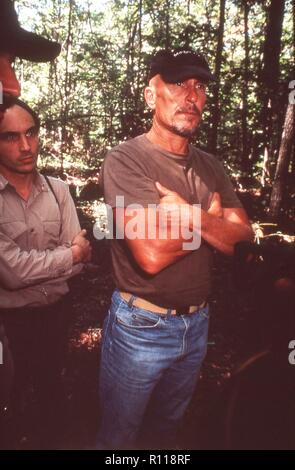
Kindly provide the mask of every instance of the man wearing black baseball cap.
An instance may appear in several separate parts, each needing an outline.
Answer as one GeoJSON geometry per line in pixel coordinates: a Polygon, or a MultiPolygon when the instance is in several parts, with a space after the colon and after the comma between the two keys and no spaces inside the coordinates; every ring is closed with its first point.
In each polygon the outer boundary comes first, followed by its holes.
{"type": "Polygon", "coordinates": [[[17,57],[35,62],[45,62],[50,61],[56,58],[60,52],[61,48],[60,44],[28,31],[22,28],[18,20],[12,0],[1,0],[0,5],[0,80],[3,92],[15,96],[20,96],[20,87],[11,64],[16,56],[17,57]]]}
{"type": "Polygon", "coordinates": [[[171,51],[161,50],[153,57],[150,68],[149,79],[150,80],[155,76],[159,74],[166,83],[176,83],[181,80],[182,81],[191,78],[196,78],[207,83],[210,81],[214,80],[214,76],[210,71],[208,64],[204,56],[198,53],[191,51],[181,51],[173,53],[171,51]]]}
{"type": "Polygon", "coordinates": [[[145,89],[145,100],[153,115],[152,127],[148,132],[121,144],[110,151],[104,163],[102,174],[105,202],[112,207],[116,222],[117,234],[124,234],[123,244],[119,237],[111,241],[112,259],[116,288],[105,324],[101,358],[100,382],[101,423],[97,448],[133,448],[140,435],[143,448],[170,448],[174,446],[177,429],[192,396],[206,351],[209,316],[208,298],[210,291],[211,255],[213,248],[231,256],[235,242],[251,239],[252,234],[248,219],[221,165],[215,157],[191,145],[188,140],[197,130],[205,104],[207,84],[214,78],[204,57],[192,51],[159,51],[152,60],[148,85],[145,89]]]}
{"type": "MultiPolygon", "coordinates": [[[[20,26],[12,0],[1,0],[0,3],[0,122],[4,116],[3,99],[3,94],[15,96],[19,96],[21,91],[20,86],[12,66],[15,57],[19,57],[25,59],[36,62],[45,62],[55,59],[61,50],[61,46],[57,43],[25,30],[20,26]]],[[[0,318],[0,445],[5,433],[8,431],[3,429],[6,409],[13,378],[13,363],[3,325],[0,318]]],[[[0,305],[0,311],[3,306],[0,305]]]]}

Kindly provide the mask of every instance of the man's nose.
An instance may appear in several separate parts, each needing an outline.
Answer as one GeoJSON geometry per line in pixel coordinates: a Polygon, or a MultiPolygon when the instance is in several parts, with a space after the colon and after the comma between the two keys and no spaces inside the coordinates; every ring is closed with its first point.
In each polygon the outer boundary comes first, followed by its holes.
{"type": "Polygon", "coordinates": [[[189,86],[187,90],[187,93],[186,98],[189,102],[193,102],[194,103],[198,101],[199,100],[198,89],[194,86],[189,86]]]}
{"type": "Polygon", "coordinates": [[[21,88],[19,83],[16,77],[14,69],[12,68],[10,55],[6,54],[0,54],[0,81],[1,83],[0,88],[0,92],[15,96],[16,97],[20,96],[21,88]]]}
{"type": "Polygon", "coordinates": [[[20,134],[20,139],[19,143],[20,149],[22,152],[26,152],[30,150],[31,148],[29,141],[26,135],[24,134],[20,134]]]}

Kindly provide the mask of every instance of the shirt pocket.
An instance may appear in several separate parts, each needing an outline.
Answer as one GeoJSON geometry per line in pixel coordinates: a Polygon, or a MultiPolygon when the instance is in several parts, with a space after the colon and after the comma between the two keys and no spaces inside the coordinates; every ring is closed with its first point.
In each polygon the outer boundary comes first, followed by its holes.
{"type": "Polygon", "coordinates": [[[58,220],[52,220],[48,221],[43,221],[44,235],[43,245],[48,249],[54,249],[59,245],[60,229],[60,221],[58,220]]]}
{"type": "Polygon", "coordinates": [[[0,224],[0,231],[5,235],[16,243],[23,245],[20,242],[25,240],[26,238],[28,229],[26,225],[23,221],[8,221],[2,220],[0,224]]]}

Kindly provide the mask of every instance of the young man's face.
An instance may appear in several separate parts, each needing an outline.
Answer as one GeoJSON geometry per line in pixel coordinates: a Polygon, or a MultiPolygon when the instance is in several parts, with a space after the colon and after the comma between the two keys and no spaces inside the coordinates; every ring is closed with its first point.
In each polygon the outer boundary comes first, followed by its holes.
{"type": "Polygon", "coordinates": [[[169,130],[173,133],[187,138],[193,136],[198,126],[201,119],[202,112],[206,102],[206,85],[202,82],[195,78],[188,79],[178,83],[172,84],[164,82],[159,75],[151,80],[150,86],[153,90],[155,99],[154,106],[154,123],[158,126],[169,130]]]}
{"type": "Polygon", "coordinates": [[[38,129],[32,116],[25,110],[17,105],[15,105],[5,111],[2,121],[0,123],[0,173],[6,176],[18,174],[27,174],[31,173],[35,170],[37,162],[39,142],[38,133],[38,129]]]}

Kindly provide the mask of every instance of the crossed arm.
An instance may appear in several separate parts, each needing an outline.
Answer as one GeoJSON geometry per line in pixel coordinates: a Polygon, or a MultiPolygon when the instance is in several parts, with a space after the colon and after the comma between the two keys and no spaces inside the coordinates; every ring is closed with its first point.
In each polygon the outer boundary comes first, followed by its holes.
{"type": "Polygon", "coordinates": [[[57,246],[53,249],[32,249],[28,250],[24,249],[17,244],[14,239],[9,236],[0,229],[0,285],[9,290],[15,290],[27,287],[35,284],[39,284],[48,280],[60,278],[64,280],[78,273],[82,267],[79,263],[88,262],[91,256],[91,248],[89,242],[86,238],[86,230],[81,231],[74,204],[67,190],[63,196],[61,207],[62,229],[57,246]]]}
{"type": "Polygon", "coordinates": [[[120,229],[124,228],[125,240],[133,256],[141,268],[148,273],[152,275],[156,274],[163,269],[173,263],[179,258],[186,255],[191,251],[183,248],[183,243],[189,241],[181,235],[182,231],[177,239],[171,239],[171,228],[174,222],[171,207],[185,206],[188,214],[188,222],[190,230],[194,230],[194,211],[198,209],[201,224],[198,230],[202,239],[216,249],[227,255],[232,255],[236,243],[243,240],[252,240],[253,236],[252,230],[245,211],[241,208],[222,208],[219,193],[214,193],[208,212],[190,205],[180,196],[175,192],[169,190],[158,183],[156,183],[161,199],[155,217],[149,217],[149,211],[152,209],[139,209],[137,213],[138,224],[142,224],[145,229],[145,234],[150,233],[156,233],[156,238],[146,237],[131,239],[126,232],[128,225],[134,216],[129,213],[125,208],[124,213],[118,213],[119,209],[115,210],[115,217],[120,229]],[[159,233],[159,215],[160,211],[169,220],[167,236],[165,239],[160,238],[159,233]]]}
{"type": "Polygon", "coordinates": [[[34,284],[38,284],[47,280],[59,278],[64,276],[69,277],[79,272],[81,268],[73,270],[73,266],[89,260],[91,253],[89,243],[85,238],[86,231],[81,231],[73,240],[71,247],[59,246],[53,250],[38,250],[34,249],[27,251],[22,249],[11,239],[4,234],[0,232],[0,283],[4,288],[11,290],[20,289],[34,284]]]}

